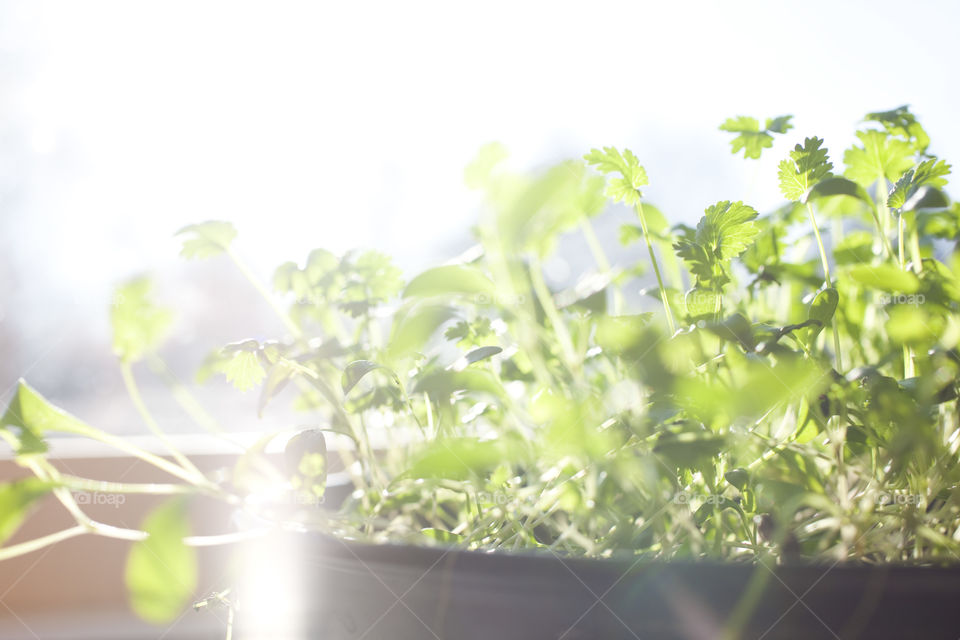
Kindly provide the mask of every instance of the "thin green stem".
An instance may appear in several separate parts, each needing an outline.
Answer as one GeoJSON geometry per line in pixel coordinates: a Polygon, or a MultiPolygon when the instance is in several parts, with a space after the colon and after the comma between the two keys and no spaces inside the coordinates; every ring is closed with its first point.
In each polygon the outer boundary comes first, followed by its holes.
{"type": "Polygon", "coordinates": [[[120,366],[124,384],[133,403],[148,427],[154,434],[168,449],[173,457],[181,467],[194,477],[193,481],[201,480],[205,477],[194,464],[174,446],[155,420],[143,401],[129,362],[123,360],[120,366]]]}
{"type": "Polygon", "coordinates": [[[78,524],[70,528],[7,547],[0,548],[0,561],[2,561],[30,553],[51,545],[56,544],[71,538],[86,534],[91,532],[85,527],[78,524]]]}
{"type": "Polygon", "coordinates": [[[153,353],[147,359],[148,365],[153,372],[162,377],[169,387],[174,398],[177,402],[194,420],[200,427],[213,435],[240,447],[244,448],[242,444],[236,440],[220,426],[214,417],[210,415],[191,392],[188,387],[179,380],[164,361],[153,353]]]}
{"type": "Polygon", "coordinates": [[[657,281],[665,311],[669,329],[671,334],[675,333],[676,329],[672,308],[666,290],[653,247],[643,210],[642,203],[638,201],[636,207],[644,238],[657,281]]]}
{"type": "MultiPolygon", "coordinates": [[[[591,222],[589,218],[584,217],[581,221],[580,228],[597,265],[602,272],[612,275],[612,266],[594,230],[591,222]]],[[[613,314],[618,316],[623,305],[622,294],[619,287],[612,286],[613,298],[613,314]]]]}
{"type": "MultiPolygon", "coordinates": [[[[807,201],[806,206],[818,247],[825,276],[825,283],[826,287],[832,287],[833,283],[830,271],[829,262],[812,205],[807,201]]],[[[832,329],[834,345],[836,369],[839,371],[843,371],[842,359],[838,327],[836,317],[832,322],[832,329]]]]}
{"type": "Polygon", "coordinates": [[[531,256],[530,273],[531,283],[535,294],[552,325],[565,359],[570,366],[574,367],[578,366],[576,353],[571,336],[556,306],[552,295],[543,278],[542,269],[538,256],[531,256]]]}

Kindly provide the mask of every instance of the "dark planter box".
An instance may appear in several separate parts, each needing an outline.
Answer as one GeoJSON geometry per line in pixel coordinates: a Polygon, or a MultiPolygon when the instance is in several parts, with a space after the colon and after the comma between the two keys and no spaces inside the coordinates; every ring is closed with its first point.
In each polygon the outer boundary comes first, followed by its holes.
{"type": "Polygon", "coordinates": [[[752,583],[758,598],[736,637],[768,640],[826,638],[958,640],[960,627],[960,569],[893,566],[810,565],[785,567],[687,562],[659,563],[561,558],[550,553],[498,554],[393,545],[379,546],[342,541],[315,534],[288,534],[256,543],[266,561],[248,565],[247,583],[271,590],[292,587],[297,596],[265,616],[249,614],[258,602],[244,601],[238,619],[239,638],[294,638],[388,640],[486,640],[493,639],[548,640],[654,639],[715,640],[725,637],[731,615],[752,583]],[[293,563],[278,561],[284,553],[293,563]]]}

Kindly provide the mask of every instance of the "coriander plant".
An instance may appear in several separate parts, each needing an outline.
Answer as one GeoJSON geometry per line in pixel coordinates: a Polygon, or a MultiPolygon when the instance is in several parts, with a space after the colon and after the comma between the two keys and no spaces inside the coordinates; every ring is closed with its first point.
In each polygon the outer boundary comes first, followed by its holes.
{"type": "MultiPolygon", "coordinates": [[[[276,312],[286,330],[275,341],[242,340],[213,351],[201,374],[224,374],[241,392],[258,389],[261,415],[286,387],[313,428],[266,434],[223,476],[204,474],[171,446],[170,456],[158,456],[90,426],[53,406],[22,381],[0,422],[0,434],[33,477],[0,485],[0,542],[12,535],[34,501],[51,492],[77,521],[70,529],[0,548],[0,560],[86,533],[135,541],[126,572],[136,610],[149,620],[166,620],[189,600],[195,546],[230,542],[291,524],[347,539],[509,551],[532,548],[597,557],[759,559],[942,563],[960,558],[960,477],[957,406],[960,329],[960,208],[943,193],[951,166],[930,153],[930,138],[907,107],[868,114],[850,150],[831,154],[822,138],[806,136],[784,155],[776,177],[786,204],[764,215],[739,200],[708,203],[695,227],[670,222],[641,192],[649,178],[636,153],[608,146],[533,173],[506,170],[502,146],[486,146],[466,171],[466,182],[484,193],[487,213],[477,228],[478,251],[405,280],[387,256],[369,250],[337,255],[320,248],[275,270],[271,290],[258,281],[231,246],[236,232],[228,222],[205,222],[179,231],[186,259],[230,259],[276,312]],[[170,484],[148,486],[75,477],[58,472],[46,454],[46,438],[58,432],[95,439],[168,472],[170,484]],[[99,491],[171,494],[137,531],[96,522],[85,514],[69,491],[94,487],[99,491]],[[184,504],[198,493],[223,499],[260,525],[214,537],[191,537],[184,504]],[[542,269],[565,236],[582,235],[593,265],[569,289],[551,290],[542,269]],[[644,243],[635,264],[614,264],[592,228],[613,201],[630,207],[637,219],[620,230],[623,244],[644,243]],[[347,473],[353,490],[342,507],[320,509],[330,468],[347,473]],[[265,455],[270,442],[287,438],[285,461],[265,455]],[[656,288],[649,298],[637,295],[651,270],[656,288]]],[[[134,373],[143,361],[154,362],[172,316],[153,303],[146,279],[124,284],[113,313],[114,343],[126,387],[144,420],[163,442],[163,432],[140,399],[134,373]]],[[[740,116],[721,125],[748,163],[792,134],[791,116],[759,120],[740,116]]],[[[204,428],[217,429],[182,387],[177,394],[204,428]]]]}

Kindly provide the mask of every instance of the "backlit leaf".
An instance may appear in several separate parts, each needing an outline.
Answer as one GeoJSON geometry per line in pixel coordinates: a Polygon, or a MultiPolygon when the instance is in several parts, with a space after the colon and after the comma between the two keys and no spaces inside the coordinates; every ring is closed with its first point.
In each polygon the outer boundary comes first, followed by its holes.
{"type": "Polygon", "coordinates": [[[188,259],[203,259],[219,255],[229,249],[230,244],[237,234],[236,230],[231,223],[222,221],[210,221],[186,226],[179,230],[175,235],[184,237],[181,251],[181,255],[188,259]]]}
{"type": "Polygon", "coordinates": [[[144,620],[157,624],[169,623],[181,613],[194,594],[197,583],[197,562],[195,550],[185,545],[183,538],[191,534],[187,518],[186,501],[178,497],[162,504],[151,512],[142,523],[141,529],[150,537],[134,543],[127,558],[125,577],[132,609],[144,620]]]}

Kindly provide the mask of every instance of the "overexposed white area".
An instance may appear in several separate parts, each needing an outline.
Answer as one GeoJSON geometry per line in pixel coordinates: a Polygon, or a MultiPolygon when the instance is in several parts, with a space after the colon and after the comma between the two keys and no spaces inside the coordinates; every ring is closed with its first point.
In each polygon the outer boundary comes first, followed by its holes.
{"type": "Polygon", "coordinates": [[[210,219],[231,219],[241,231],[237,246],[264,279],[280,261],[301,260],[311,248],[373,247],[395,255],[408,274],[467,246],[479,199],[462,185],[462,168],[482,144],[496,139],[508,146],[517,165],[529,168],[610,144],[633,148],[651,175],[648,197],[676,221],[696,221],[705,206],[721,199],[745,199],[761,210],[778,204],[774,166],[793,143],[811,134],[824,137],[837,163],[864,113],[910,103],[934,140],[932,151],[952,160],[960,156],[956,73],[960,60],[955,38],[960,5],[952,1],[776,2],[434,2],[6,2],[0,5],[0,333],[15,355],[3,381],[63,356],[64,344],[109,350],[105,308],[115,283],[135,273],[181,274],[172,233],[183,224],[210,219]],[[729,155],[728,135],[716,129],[725,118],[740,114],[762,118],[794,113],[796,127],[757,163],[729,155]]]}

